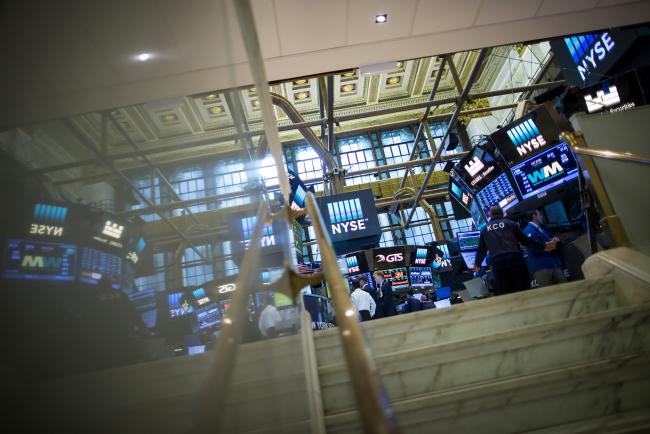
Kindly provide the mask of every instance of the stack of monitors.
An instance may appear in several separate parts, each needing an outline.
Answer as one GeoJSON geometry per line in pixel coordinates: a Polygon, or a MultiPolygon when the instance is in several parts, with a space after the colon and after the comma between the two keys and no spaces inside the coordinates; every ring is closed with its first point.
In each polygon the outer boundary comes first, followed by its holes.
{"type": "Polygon", "coordinates": [[[401,267],[397,268],[387,269],[381,270],[383,274],[385,280],[389,281],[392,285],[393,289],[397,290],[407,288],[409,287],[409,282],[407,268],[405,267],[401,267]]]}
{"type": "Polygon", "coordinates": [[[484,215],[488,216],[491,207],[497,205],[501,207],[505,211],[519,203],[519,201],[510,181],[505,173],[502,173],[491,182],[487,186],[477,193],[476,197],[479,202],[484,215]]]}
{"type": "MultiPolygon", "coordinates": [[[[476,256],[480,239],[480,231],[470,231],[468,232],[458,232],[457,235],[461,256],[462,256],[464,261],[467,268],[472,269],[476,256]]],[[[481,265],[484,266],[486,265],[486,260],[484,259],[481,265]]]]}

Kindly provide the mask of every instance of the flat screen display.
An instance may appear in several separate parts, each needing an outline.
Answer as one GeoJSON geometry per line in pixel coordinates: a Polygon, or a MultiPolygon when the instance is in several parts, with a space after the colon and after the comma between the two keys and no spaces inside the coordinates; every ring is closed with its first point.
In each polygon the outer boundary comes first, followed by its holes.
{"type": "Polygon", "coordinates": [[[450,287],[440,287],[435,290],[436,299],[439,300],[437,301],[451,298],[452,293],[450,287]]]}
{"type": "Polygon", "coordinates": [[[194,308],[189,300],[186,296],[184,292],[176,292],[168,294],[168,300],[169,314],[172,318],[186,315],[190,314],[194,312],[194,308]]]}
{"type": "Polygon", "coordinates": [[[197,320],[199,329],[206,329],[220,324],[222,318],[219,303],[211,303],[204,306],[197,308],[196,313],[197,320]]]}
{"type": "Polygon", "coordinates": [[[432,271],[431,267],[409,267],[408,271],[409,275],[410,286],[414,288],[428,288],[433,287],[433,280],[432,271]]]}
{"type": "Polygon", "coordinates": [[[7,240],[3,268],[2,277],[8,279],[44,280],[59,281],[71,281],[75,279],[77,247],[73,245],[39,241],[13,240],[7,240]]]}
{"type": "Polygon", "coordinates": [[[577,178],[578,174],[577,163],[573,154],[566,142],[563,142],[543,152],[512,167],[511,171],[518,189],[524,200],[561,185],[577,178]]]}
{"type": "Polygon", "coordinates": [[[332,242],[337,243],[349,240],[372,237],[377,239],[381,236],[381,232],[376,208],[374,204],[374,198],[372,190],[368,189],[329,196],[319,197],[317,201],[332,242]]]}
{"type": "MultiPolygon", "coordinates": [[[[480,240],[480,231],[470,231],[468,232],[458,232],[457,235],[461,255],[467,268],[470,269],[473,267],[480,240]]],[[[485,258],[480,266],[486,266],[486,260],[485,258]]]]}
{"type": "Polygon", "coordinates": [[[196,300],[198,306],[201,306],[206,304],[210,302],[210,298],[207,295],[204,289],[205,288],[198,288],[192,291],[193,296],[196,300]]]}
{"type": "Polygon", "coordinates": [[[350,289],[354,288],[352,284],[355,279],[364,278],[366,279],[367,283],[371,288],[375,289],[376,286],[373,278],[370,272],[365,272],[367,273],[362,273],[348,276],[348,281],[350,289]]]}
{"type": "Polygon", "coordinates": [[[454,168],[454,172],[458,174],[468,187],[474,192],[480,191],[500,174],[501,170],[498,166],[494,157],[488,152],[481,148],[475,147],[472,152],[461,160],[454,168]]]}
{"type": "Polygon", "coordinates": [[[409,285],[408,273],[406,267],[399,267],[401,268],[386,269],[382,271],[385,280],[391,282],[393,289],[400,289],[407,288],[409,285]]]}
{"type": "Polygon", "coordinates": [[[93,284],[97,284],[104,275],[115,289],[119,289],[122,273],[122,267],[123,261],[121,257],[90,248],[84,247],[81,252],[80,271],[80,281],[84,283],[93,284]]]}
{"type": "Polygon", "coordinates": [[[477,194],[476,196],[485,215],[488,216],[491,207],[497,205],[501,207],[504,211],[515,205],[519,202],[512,186],[506,174],[502,173],[493,181],[477,194]]]}
{"type": "Polygon", "coordinates": [[[354,252],[345,256],[346,263],[347,269],[347,274],[355,274],[364,273],[369,271],[369,269],[366,257],[365,252],[362,251],[358,252],[354,252]]]}
{"type": "Polygon", "coordinates": [[[406,247],[389,247],[373,249],[372,256],[373,254],[374,269],[377,270],[400,267],[408,265],[406,261],[406,247]]]}
{"type": "Polygon", "coordinates": [[[556,201],[544,206],[544,211],[546,215],[546,224],[549,226],[559,226],[566,225],[570,224],[570,222],[563,204],[561,201],[556,201]]]}

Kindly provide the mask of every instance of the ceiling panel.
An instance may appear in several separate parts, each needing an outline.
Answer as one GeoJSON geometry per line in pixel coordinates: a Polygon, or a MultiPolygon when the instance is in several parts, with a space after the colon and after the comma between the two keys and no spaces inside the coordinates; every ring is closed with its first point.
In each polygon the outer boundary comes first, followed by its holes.
{"type": "Polygon", "coordinates": [[[417,6],[417,10],[413,28],[414,35],[431,33],[466,28],[472,25],[482,0],[458,0],[452,3],[447,0],[420,0],[417,6]]]}
{"type": "MultiPolygon", "coordinates": [[[[633,3],[636,1],[632,0],[599,0],[598,2],[598,6],[609,6],[622,4],[629,3],[633,3]]],[[[647,0],[639,0],[642,1],[649,1],[647,0]]]]}
{"type": "Polygon", "coordinates": [[[397,2],[393,0],[350,0],[347,24],[348,32],[348,44],[354,44],[404,37],[410,35],[417,3],[417,0],[401,0],[397,2]],[[388,14],[388,19],[386,23],[379,24],[375,23],[375,17],[380,14],[388,14]]]}
{"type": "Polygon", "coordinates": [[[286,55],[310,51],[316,51],[346,45],[346,21],[348,4],[347,0],[274,0],[278,24],[278,29],[282,54],[286,55]]]}
{"type": "Polygon", "coordinates": [[[539,16],[557,14],[583,10],[593,8],[598,2],[598,0],[573,0],[569,1],[565,0],[544,0],[537,14],[539,16]]]}
{"type": "Polygon", "coordinates": [[[492,24],[502,22],[519,20],[534,17],[541,3],[541,0],[484,0],[480,8],[475,24],[480,25],[492,24]]]}

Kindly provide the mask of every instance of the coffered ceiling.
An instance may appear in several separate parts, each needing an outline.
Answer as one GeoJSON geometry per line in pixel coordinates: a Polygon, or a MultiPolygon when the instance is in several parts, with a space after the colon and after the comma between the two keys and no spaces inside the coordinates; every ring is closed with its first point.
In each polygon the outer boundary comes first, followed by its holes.
{"type": "MultiPolygon", "coordinates": [[[[212,90],[249,86],[252,81],[236,17],[230,0],[121,0],[107,1],[65,0],[54,2],[22,0],[1,2],[0,25],[3,59],[0,77],[3,103],[0,107],[0,127],[7,127],[188,95],[205,95],[212,90]],[[150,54],[148,61],[137,61],[137,54],[150,54]]],[[[256,26],[269,79],[275,81],[355,68],[364,65],[424,57],[516,42],[542,39],[565,34],[650,21],[650,1],[644,0],[251,0],[256,26]],[[377,13],[388,13],[388,21],[380,25],[373,23],[377,13]]],[[[133,116],[133,128],[144,126],[141,135],[170,135],[215,128],[227,114],[228,107],[201,97],[199,101],[192,97],[177,108],[133,116]]],[[[401,95],[405,91],[420,90],[407,80],[416,79],[405,69],[402,78],[397,72],[376,82],[366,79],[349,84],[340,76],[337,91],[342,99],[349,98],[350,104],[401,95]]],[[[298,104],[310,105],[316,100],[313,81],[306,86],[284,86],[285,95],[298,104]]],[[[407,63],[403,67],[419,69],[420,64],[407,63]]]]}

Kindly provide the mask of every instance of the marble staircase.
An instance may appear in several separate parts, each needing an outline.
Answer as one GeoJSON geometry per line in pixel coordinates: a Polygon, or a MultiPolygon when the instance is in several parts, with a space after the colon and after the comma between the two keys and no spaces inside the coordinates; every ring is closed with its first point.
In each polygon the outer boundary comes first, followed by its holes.
{"type": "MultiPolygon", "coordinates": [[[[364,324],[367,338],[403,433],[451,432],[456,433],[504,433],[527,432],[561,433],[584,432],[627,432],[650,427],[650,284],[638,273],[626,272],[619,267],[635,261],[646,264],[639,269],[650,270],[650,262],[641,260],[635,252],[627,251],[628,260],[609,268],[607,264],[590,264],[597,272],[586,280],[458,305],[444,310],[425,311],[364,324]]],[[[333,433],[352,433],[360,431],[349,377],[331,330],[315,335],[327,431],[333,433]]]]}
{"type": "MultiPolygon", "coordinates": [[[[587,280],[456,305],[448,309],[430,310],[362,324],[403,433],[511,433],[528,432],[540,434],[641,432],[650,428],[650,258],[626,249],[618,249],[590,257],[584,267],[587,280]]],[[[47,428],[66,427],[66,432],[121,433],[182,433],[191,430],[199,391],[213,354],[168,359],[69,378],[31,388],[28,402],[47,411],[41,420],[47,428]]],[[[311,429],[300,335],[243,345],[238,356],[224,433],[308,433],[311,429]]],[[[356,408],[336,329],[314,333],[325,426],[328,433],[361,433],[356,408]]]]}

